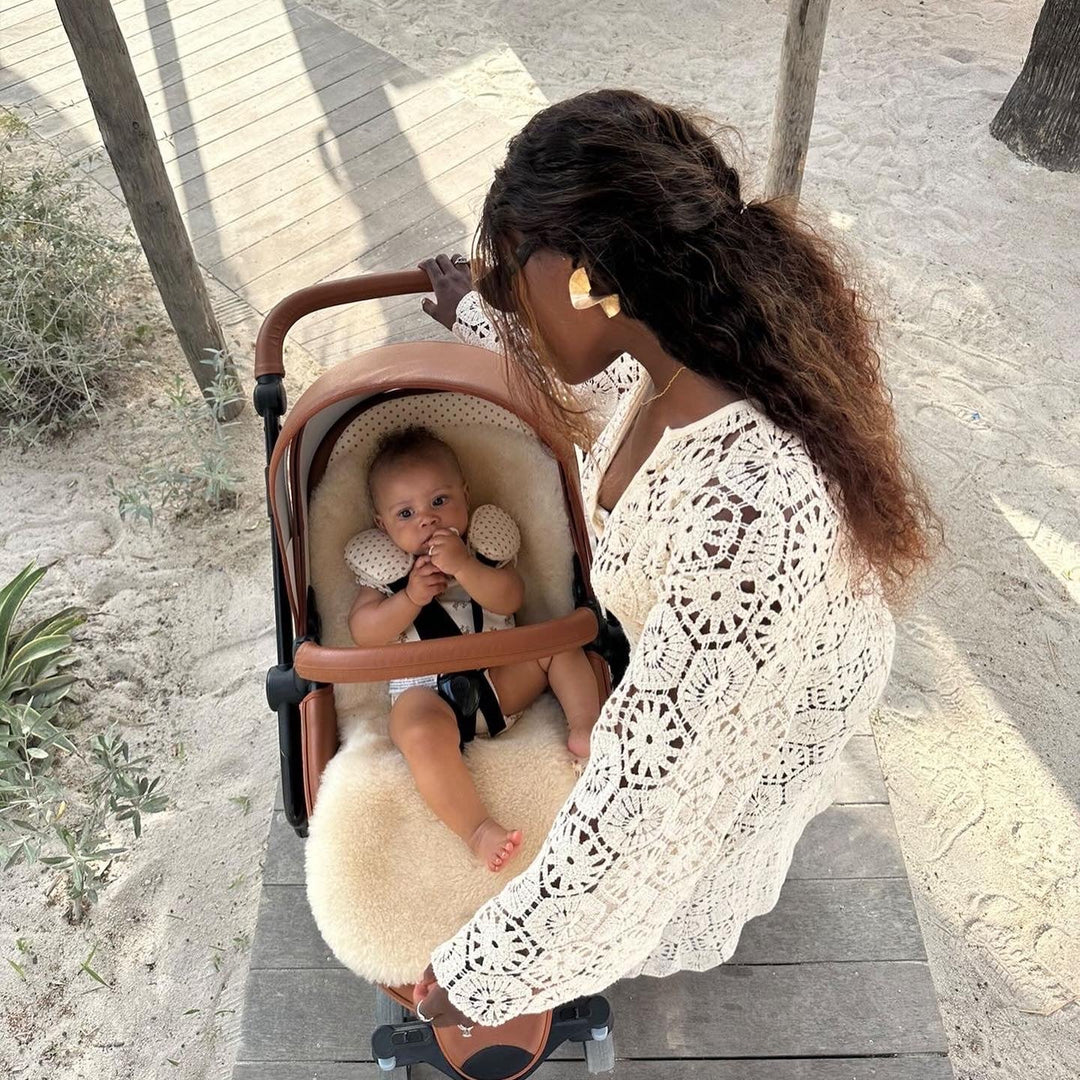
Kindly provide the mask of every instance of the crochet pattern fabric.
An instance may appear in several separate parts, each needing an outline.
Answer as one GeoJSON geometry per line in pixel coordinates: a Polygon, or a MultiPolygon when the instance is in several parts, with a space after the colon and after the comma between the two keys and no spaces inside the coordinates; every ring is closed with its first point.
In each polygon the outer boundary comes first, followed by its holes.
{"type": "MultiPolygon", "coordinates": [[[[738,401],[686,427],[667,431],[606,520],[594,512],[598,482],[641,403],[654,388],[642,368],[630,369],[610,424],[595,445],[583,478],[587,505],[600,533],[592,580],[600,601],[622,621],[632,644],[631,668],[606,704],[592,736],[591,756],[533,862],[432,955],[434,973],[456,1006],[481,1024],[496,1024],[602,990],[619,978],[707,969],[731,957],[744,923],[775,905],[795,844],[809,819],[828,805],[839,753],[853,729],[878,700],[887,679],[894,642],[893,622],[875,581],[856,594],[842,548],[842,516],[825,480],[798,437],[778,427],[750,401],[738,401]]],[[[484,344],[498,347],[489,328],[484,344]]]]}

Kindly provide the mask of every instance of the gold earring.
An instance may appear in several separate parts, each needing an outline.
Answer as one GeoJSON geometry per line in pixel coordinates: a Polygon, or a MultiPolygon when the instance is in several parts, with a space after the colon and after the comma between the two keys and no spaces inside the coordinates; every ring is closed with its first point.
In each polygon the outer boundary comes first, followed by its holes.
{"type": "Polygon", "coordinates": [[[577,310],[584,310],[599,304],[607,317],[611,318],[618,314],[621,308],[620,300],[617,294],[612,294],[602,297],[592,297],[591,292],[591,285],[587,272],[584,267],[578,267],[571,275],[569,281],[569,289],[572,306],[577,310]]]}

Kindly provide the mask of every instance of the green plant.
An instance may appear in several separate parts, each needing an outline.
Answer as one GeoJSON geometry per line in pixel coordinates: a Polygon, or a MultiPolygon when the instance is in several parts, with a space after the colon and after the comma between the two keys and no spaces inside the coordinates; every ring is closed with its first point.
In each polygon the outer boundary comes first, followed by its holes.
{"type": "Polygon", "coordinates": [[[195,390],[186,379],[177,376],[166,392],[166,415],[163,420],[167,461],[144,466],[128,486],[121,486],[111,475],[107,480],[107,489],[117,499],[120,516],[125,519],[143,520],[152,525],[158,510],[168,507],[179,513],[199,505],[219,509],[235,507],[242,478],[231,466],[230,430],[235,422],[224,419],[228,407],[241,398],[239,385],[226,369],[226,357],[218,351],[209,349],[211,357],[201,362],[213,368],[214,376],[205,394],[195,390]]]}
{"type": "Polygon", "coordinates": [[[6,112],[0,131],[4,160],[0,162],[0,440],[27,445],[76,425],[83,417],[95,413],[109,369],[124,357],[128,347],[124,313],[137,251],[129,239],[115,239],[101,221],[77,166],[54,155],[28,165],[12,153],[14,140],[27,140],[28,128],[16,115],[6,112]]]}
{"type": "Polygon", "coordinates": [[[0,590],[0,861],[6,871],[19,862],[32,865],[38,862],[63,874],[76,922],[97,899],[114,858],[127,849],[112,842],[109,823],[131,821],[136,839],[142,834],[142,815],[162,811],[168,800],[158,789],[160,778],[152,779],[143,772],[146,758],[132,758],[128,744],[112,729],[91,739],[89,761],[94,768],[84,793],[61,785],[53,772],[59,754],[83,756],[68,731],[58,724],[60,706],[74,683],[71,631],[84,622],[84,614],[72,606],[39,620],[17,634],[12,627],[24,601],[47,571],[29,564],[0,590]]]}

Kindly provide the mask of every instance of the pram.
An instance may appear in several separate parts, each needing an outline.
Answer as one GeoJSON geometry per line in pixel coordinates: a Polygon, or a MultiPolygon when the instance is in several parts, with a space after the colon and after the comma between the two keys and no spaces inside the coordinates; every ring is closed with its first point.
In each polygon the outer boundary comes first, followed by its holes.
{"type": "Polygon", "coordinates": [[[315,311],[348,303],[430,291],[426,274],[415,271],[354,277],[302,289],[279,302],[264,320],[256,345],[254,402],[265,428],[278,664],[267,673],[267,699],[277,718],[285,815],[306,844],[308,896],[319,929],[341,963],[379,987],[371,1055],[385,1071],[425,1061],[449,1076],[466,1080],[516,1080],[530,1075],[567,1040],[582,1044],[590,1073],[609,1070],[614,1063],[611,1009],[603,996],[585,997],[540,1014],[525,1014],[497,1028],[435,1028],[413,1018],[410,990],[432,947],[447,938],[529,861],[575,780],[554,702],[545,696],[518,725],[497,739],[471,742],[465,754],[487,805],[525,829],[531,848],[499,876],[459,862],[460,843],[416,802],[407,770],[385,735],[388,678],[465,671],[536,658],[577,647],[587,647],[603,700],[626,667],[625,639],[596,603],[589,580],[590,547],[579,490],[575,454],[541,406],[524,406],[512,395],[503,361],[487,350],[450,342],[410,342],[373,348],[323,373],[308,387],[285,419],[283,343],[292,325],[315,311]],[[455,448],[476,488],[477,502],[494,501],[511,511],[522,530],[526,603],[515,629],[373,648],[352,646],[345,617],[356,587],[341,558],[349,534],[370,524],[364,468],[377,438],[389,428],[423,422],[455,448]],[[409,909],[415,879],[401,874],[426,874],[438,884],[439,906],[409,909]],[[393,850],[413,852],[410,860],[393,859],[393,850]]]}

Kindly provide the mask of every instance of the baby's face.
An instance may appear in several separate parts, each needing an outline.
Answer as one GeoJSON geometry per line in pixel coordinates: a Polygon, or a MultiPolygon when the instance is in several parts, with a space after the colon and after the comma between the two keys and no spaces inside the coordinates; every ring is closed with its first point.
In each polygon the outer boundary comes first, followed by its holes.
{"type": "Polygon", "coordinates": [[[427,554],[430,537],[439,529],[452,529],[463,535],[468,525],[468,500],[467,487],[457,470],[449,463],[435,460],[417,459],[383,471],[374,485],[375,523],[403,550],[413,555],[427,554]]]}

